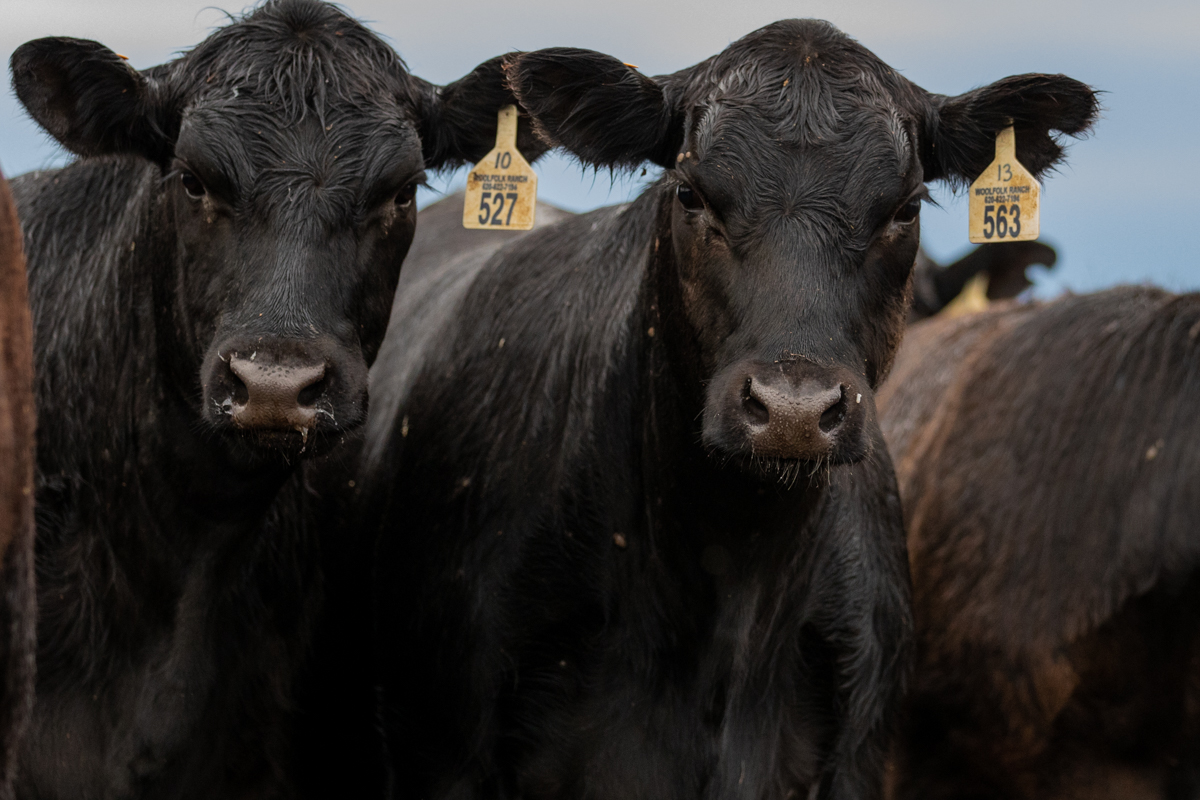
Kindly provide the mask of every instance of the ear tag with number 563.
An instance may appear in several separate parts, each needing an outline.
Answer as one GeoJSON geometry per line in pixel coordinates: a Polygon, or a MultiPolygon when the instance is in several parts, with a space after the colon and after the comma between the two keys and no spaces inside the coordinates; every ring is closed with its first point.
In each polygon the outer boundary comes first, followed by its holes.
{"type": "Polygon", "coordinates": [[[969,202],[969,240],[973,243],[1034,240],[1039,234],[1040,185],[1034,176],[1015,158],[1015,129],[1010,126],[999,132],[996,139],[995,160],[970,187],[969,202]]]}
{"type": "Polygon", "coordinates": [[[518,114],[515,106],[509,105],[499,110],[496,145],[488,155],[473,168],[468,176],[462,225],[469,229],[508,230],[530,230],[534,224],[536,204],[537,175],[516,148],[518,114]]]}

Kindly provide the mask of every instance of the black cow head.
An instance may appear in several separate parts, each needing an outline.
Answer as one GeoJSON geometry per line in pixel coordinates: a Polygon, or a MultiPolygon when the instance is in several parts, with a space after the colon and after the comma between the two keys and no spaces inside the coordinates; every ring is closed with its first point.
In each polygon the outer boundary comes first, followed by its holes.
{"type": "Polygon", "coordinates": [[[553,49],[511,56],[507,66],[510,83],[541,136],[596,166],[631,167],[648,160],[667,168],[661,183],[659,257],[668,278],[659,293],[664,315],[678,308],[682,334],[705,390],[701,438],[719,458],[739,461],[758,474],[792,474],[799,463],[845,463],[861,458],[870,446],[874,389],[887,373],[903,332],[926,182],[938,179],[960,184],[976,177],[993,159],[996,132],[1014,123],[1019,157],[1030,170],[1040,174],[1063,155],[1051,131],[1079,134],[1090,125],[1098,109],[1090,88],[1065,76],[1022,75],[955,97],[930,94],[908,81],[826,22],[790,20],[771,24],[734,43],[716,57],[672,75],[650,79],[611,57],[585,50],[553,49]]]}
{"type": "MultiPolygon", "coordinates": [[[[156,303],[171,314],[167,359],[184,396],[209,429],[224,433],[226,442],[254,454],[314,452],[364,421],[368,370],[382,340],[399,271],[417,221],[413,195],[426,170],[481,158],[494,143],[497,109],[513,101],[498,58],[440,90],[409,74],[396,52],[334,6],[310,0],[273,0],[213,34],[175,62],[141,72],[99,43],[61,37],[25,43],[12,57],[15,90],[33,117],[62,144],[81,156],[123,155],[143,158],[159,166],[162,177],[151,225],[156,303]]],[[[545,149],[528,136],[521,147],[536,155],[545,149]]]]}

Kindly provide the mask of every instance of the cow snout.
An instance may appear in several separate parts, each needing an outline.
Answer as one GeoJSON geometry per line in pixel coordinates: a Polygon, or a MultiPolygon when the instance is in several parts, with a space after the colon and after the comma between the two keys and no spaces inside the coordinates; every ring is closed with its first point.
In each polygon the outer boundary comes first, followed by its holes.
{"type": "Polygon", "coordinates": [[[709,447],[725,454],[751,456],[757,459],[843,463],[857,461],[866,450],[865,424],[873,415],[873,398],[863,378],[846,369],[820,366],[803,360],[768,363],[754,361],[736,365],[712,382],[706,404],[703,437],[709,447]]]}
{"type": "Polygon", "coordinates": [[[235,381],[240,381],[241,387],[235,385],[231,398],[230,415],[234,424],[240,428],[299,430],[310,429],[315,426],[319,403],[323,400],[326,367],[323,363],[293,366],[262,363],[236,356],[230,358],[228,365],[235,381]]]}
{"type": "Polygon", "coordinates": [[[783,458],[822,458],[832,452],[849,415],[845,387],[840,384],[825,387],[809,380],[796,387],[784,372],[773,372],[748,376],[743,385],[741,408],[752,451],[755,455],[783,458]]]}
{"type": "Polygon", "coordinates": [[[225,338],[206,355],[202,373],[204,418],[210,425],[244,444],[311,456],[327,451],[348,431],[363,423],[366,414],[368,371],[360,348],[346,346],[328,335],[305,339],[263,335],[242,336],[225,338]]]}

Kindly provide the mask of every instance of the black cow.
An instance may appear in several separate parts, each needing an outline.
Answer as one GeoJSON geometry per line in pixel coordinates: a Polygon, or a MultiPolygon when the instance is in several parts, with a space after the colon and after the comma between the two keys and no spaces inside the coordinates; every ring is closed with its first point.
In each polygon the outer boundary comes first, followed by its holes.
{"type": "Polygon", "coordinates": [[[35,633],[34,544],[34,411],[32,334],[20,230],[13,201],[4,177],[0,173],[0,466],[0,570],[0,800],[12,798],[18,745],[29,715],[33,699],[35,633]]]}
{"type": "Polygon", "coordinates": [[[891,463],[875,420],[873,389],[885,376],[904,328],[925,181],[971,179],[991,161],[996,131],[1015,119],[1020,159],[1038,173],[1062,156],[1050,130],[1081,133],[1097,112],[1092,90],[1064,76],[1020,75],[955,98],[926,94],[825,22],[786,21],[763,28],[695,67],[653,80],[598,52],[558,49],[514,56],[507,67],[511,86],[543,136],[600,168],[660,163],[668,172],[634,202],[568,219],[500,246],[471,246],[450,254],[400,296],[374,372],[360,500],[365,526],[381,535],[375,566],[384,721],[397,795],[408,797],[774,798],[878,796],[886,737],[910,649],[909,587],[902,520],[891,463]]]}
{"type": "Polygon", "coordinates": [[[1200,294],[1176,295],[1156,289],[1128,287],[1031,306],[1006,306],[960,319],[931,321],[912,327],[880,398],[882,425],[895,459],[909,532],[918,659],[897,752],[895,798],[1009,800],[1020,798],[1186,798],[1200,794],[1200,388],[1200,294]]]}
{"type": "Polygon", "coordinates": [[[496,110],[513,101],[497,59],[441,90],[411,76],[393,50],[333,6],[309,0],[271,0],[172,62],[140,73],[97,42],[49,38],[22,45],[11,59],[16,92],[45,130],[82,158],[62,170],[27,175],[13,182],[24,225],[33,313],[40,429],[37,478],[39,615],[37,704],[18,770],[21,797],[289,797],[288,733],[292,688],[321,600],[322,578],[300,461],[334,447],[366,419],[367,370],[382,340],[398,272],[415,227],[414,191],[425,169],[482,157],[494,142],[496,110]]]}

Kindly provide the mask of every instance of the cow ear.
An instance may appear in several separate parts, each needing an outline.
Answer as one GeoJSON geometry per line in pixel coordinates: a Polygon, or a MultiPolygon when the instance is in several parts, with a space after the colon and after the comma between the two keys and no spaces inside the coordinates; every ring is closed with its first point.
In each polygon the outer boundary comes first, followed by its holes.
{"type": "Polygon", "coordinates": [[[587,164],[599,167],[635,167],[647,160],[665,167],[672,167],[683,139],[683,126],[661,84],[612,57],[594,51],[572,48],[551,48],[512,56],[507,65],[509,84],[532,120],[537,133],[553,146],[561,146],[587,164]]]}
{"type": "Polygon", "coordinates": [[[60,37],[29,41],[15,51],[11,60],[14,89],[20,101],[38,124],[70,151],[83,156],[115,154],[138,154],[161,164],[170,159],[174,138],[169,134],[168,113],[159,88],[115,53],[97,42],[60,37]]]}
{"type": "Polygon", "coordinates": [[[1096,93],[1087,85],[1063,75],[1028,74],[1008,77],[987,86],[953,97],[933,96],[931,107],[926,114],[926,139],[922,158],[926,180],[944,180],[957,184],[973,181],[994,159],[996,134],[1010,125],[1014,126],[1017,158],[1034,176],[1040,176],[1063,158],[1064,150],[1055,133],[1059,132],[1078,137],[1087,132],[1097,117],[1099,109],[1096,93]]]}
{"type": "MultiPolygon", "coordinates": [[[[517,99],[507,85],[504,67],[505,56],[501,56],[482,63],[466,76],[443,87],[437,87],[420,81],[422,98],[418,103],[421,120],[420,128],[426,167],[435,169],[479,162],[495,145],[499,110],[505,106],[517,104],[517,99]]],[[[522,113],[518,121],[517,148],[531,162],[543,154],[550,148],[534,134],[528,117],[522,113]]]]}

